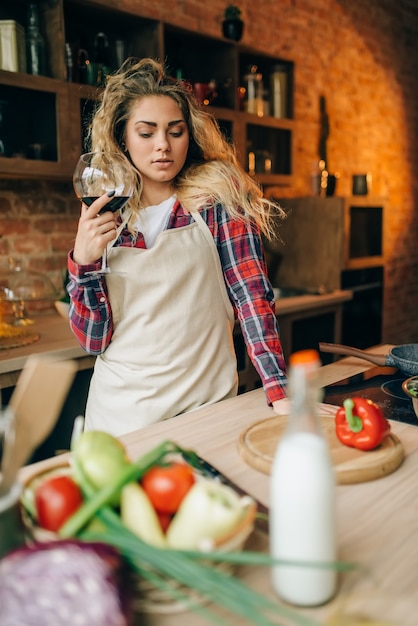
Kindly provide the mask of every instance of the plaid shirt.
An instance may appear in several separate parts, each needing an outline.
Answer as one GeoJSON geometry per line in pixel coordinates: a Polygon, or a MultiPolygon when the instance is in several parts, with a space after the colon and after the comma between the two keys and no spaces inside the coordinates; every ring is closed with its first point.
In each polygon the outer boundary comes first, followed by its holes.
{"type": "MultiPolygon", "coordinates": [[[[286,368],[279,336],[279,330],[275,312],[274,297],[270,283],[267,278],[267,269],[259,230],[245,222],[231,219],[221,205],[214,208],[202,210],[201,214],[212,235],[219,254],[227,291],[234,309],[235,317],[239,321],[250,358],[260,376],[269,404],[286,396],[286,368]]],[[[103,353],[110,342],[113,332],[112,314],[104,276],[86,276],[86,272],[98,268],[100,263],[83,266],[76,265],[70,252],[68,264],[70,279],[68,290],[71,297],[70,324],[73,332],[81,345],[88,353],[96,355],[103,353]]],[[[167,229],[183,227],[193,222],[193,217],[176,202],[170,215],[167,229]]],[[[142,248],[147,248],[143,236],[140,232],[135,236],[124,229],[115,245],[142,248]]]]}

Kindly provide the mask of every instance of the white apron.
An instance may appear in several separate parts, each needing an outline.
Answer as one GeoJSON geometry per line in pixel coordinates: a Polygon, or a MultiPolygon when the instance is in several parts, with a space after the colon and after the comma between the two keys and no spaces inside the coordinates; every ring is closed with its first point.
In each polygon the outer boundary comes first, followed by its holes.
{"type": "Polygon", "coordinates": [[[103,354],[97,357],[87,402],[85,428],[107,431],[117,436],[194,409],[236,395],[238,384],[237,367],[233,341],[234,314],[227,293],[219,257],[211,232],[199,213],[192,213],[195,222],[185,227],[162,231],[151,249],[123,247],[112,248],[110,256],[111,269],[124,271],[127,275],[111,274],[106,276],[114,323],[114,331],[110,345],[103,354]]]}

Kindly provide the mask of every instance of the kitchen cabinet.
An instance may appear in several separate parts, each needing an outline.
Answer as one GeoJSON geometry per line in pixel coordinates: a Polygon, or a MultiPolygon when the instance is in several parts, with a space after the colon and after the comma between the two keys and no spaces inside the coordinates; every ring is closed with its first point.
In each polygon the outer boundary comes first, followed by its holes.
{"type": "MultiPolygon", "coordinates": [[[[351,290],[346,290],[336,290],[330,293],[319,295],[308,294],[289,297],[283,297],[276,299],[276,313],[279,325],[281,342],[286,362],[288,362],[290,354],[298,350],[310,348],[317,349],[320,342],[342,343],[342,319],[344,307],[349,303],[352,297],[351,290]]],[[[238,324],[234,331],[234,341],[237,358],[237,365],[239,380],[239,394],[261,387],[261,381],[247,353],[244,340],[238,324]]],[[[335,360],[333,355],[323,353],[320,358],[324,365],[330,363],[335,360]]]]}
{"type": "Polygon", "coordinates": [[[385,255],[384,247],[385,199],[380,197],[363,196],[321,198],[313,197],[278,199],[289,215],[279,226],[284,245],[278,243],[269,253],[273,264],[275,253],[279,258],[278,267],[271,279],[275,286],[330,292],[336,289],[351,290],[353,299],[344,305],[341,334],[342,342],[362,348],[377,344],[382,340],[382,327],[385,255]]]}
{"type": "Polygon", "coordinates": [[[3,134],[4,154],[0,156],[0,176],[8,178],[36,178],[65,179],[73,167],[75,151],[71,141],[70,104],[68,97],[68,87],[66,83],[55,79],[11,72],[0,71],[0,98],[3,103],[3,134]]]}
{"type": "MultiPolygon", "coordinates": [[[[0,71],[0,100],[6,102],[5,117],[7,126],[21,129],[0,158],[0,177],[70,179],[78,154],[88,148],[85,141],[88,120],[101,86],[84,84],[79,65],[85,49],[93,65],[98,33],[104,33],[108,44],[106,65],[111,71],[117,67],[120,59],[129,56],[165,59],[170,73],[185,80],[192,86],[198,83],[205,85],[214,80],[216,96],[209,100],[207,106],[214,114],[227,138],[234,142],[241,163],[261,184],[278,186],[290,184],[292,173],[292,134],[294,125],[292,96],[293,64],[290,60],[276,58],[222,38],[202,35],[174,26],[166,22],[142,17],[139,12],[132,14],[116,8],[108,0],[38,0],[41,30],[46,40],[48,55],[47,76],[34,76],[17,72],[0,71]],[[245,77],[251,66],[264,77],[265,99],[269,91],[270,76],[279,61],[286,76],[286,118],[274,118],[269,107],[259,115],[243,110],[245,91],[245,77]]],[[[16,0],[0,8],[0,19],[14,20],[26,27],[26,1],[16,0]]]]}

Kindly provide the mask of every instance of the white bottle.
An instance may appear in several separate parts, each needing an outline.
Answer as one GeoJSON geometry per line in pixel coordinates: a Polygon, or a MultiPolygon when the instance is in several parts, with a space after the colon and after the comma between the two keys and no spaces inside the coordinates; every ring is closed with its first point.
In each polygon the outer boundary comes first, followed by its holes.
{"type": "MultiPolygon", "coordinates": [[[[329,563],[336,560],[335,503],[335,476],[326,441],[322,433],[317,412],[320,391],[317,381],[317,375],[320,363],[318,353],[314,350],[303,350],[290,356],[289,386],[290,414],[286,430],[278,445],[272,469],[270,495],[270,555],[280,560],[329,563]]],[[[337,582],[337,572],[331,568],[279,564],[272,567],[272,580],[274,589],[283,600],[298,606],[315,606],[325,603],[335,594],[337,582]]]]}

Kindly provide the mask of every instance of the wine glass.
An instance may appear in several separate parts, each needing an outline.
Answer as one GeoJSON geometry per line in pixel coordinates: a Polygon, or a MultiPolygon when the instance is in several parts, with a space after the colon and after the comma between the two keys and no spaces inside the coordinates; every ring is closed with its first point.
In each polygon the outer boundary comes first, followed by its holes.
{"type": "MultiPolygon", "coordinates": [[[[114,192],[113,198],[100,210],[99,214],[108,211],[116,212],[123,208],[132,195],[134,187],[134,176],[128,165],[126,158],[122,154],[107,152],[89,152],[81,155],[74,171],[73,178],[73,187],[78,198],[88,206],[105,193],[114,192]]],[[[106,274],[112,272],[108,264],[108,249],[114,245],[115,239],[103,249],[101,269],[87,273],[92,274],[106,274]]]]}

